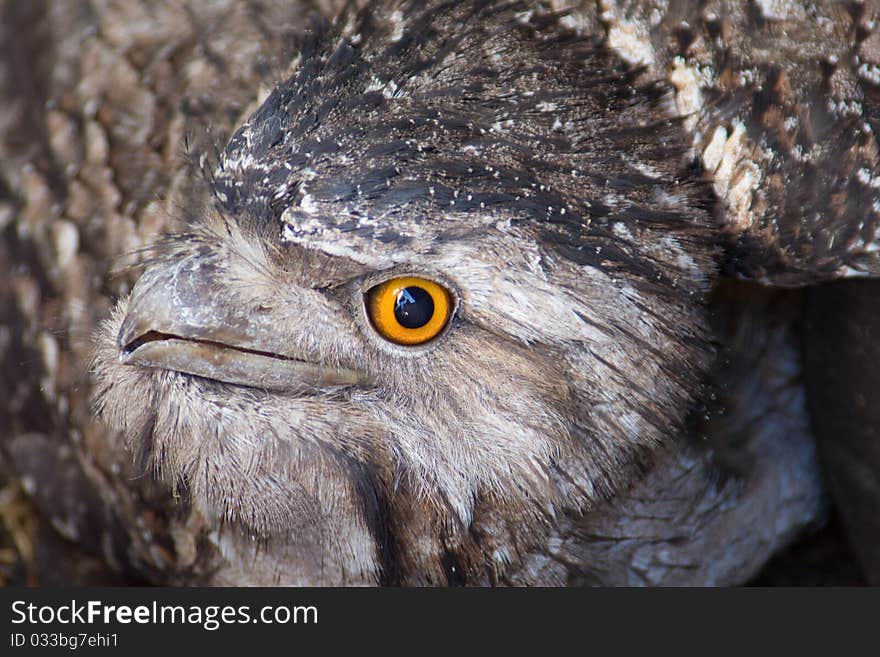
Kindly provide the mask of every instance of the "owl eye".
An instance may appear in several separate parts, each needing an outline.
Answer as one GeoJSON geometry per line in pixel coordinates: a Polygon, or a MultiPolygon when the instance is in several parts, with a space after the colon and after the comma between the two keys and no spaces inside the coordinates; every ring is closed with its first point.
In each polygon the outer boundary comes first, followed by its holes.
{"type": "Polygon", "coordinates": [[[377,285],[367,292],[367,313],[373,327],[385,339],[396,344],[412,346],[425,343],[436,337],[448,323],[452,308],[451,297],[447,290],[435,282],[417,277],[398,277],[377,285]]]}

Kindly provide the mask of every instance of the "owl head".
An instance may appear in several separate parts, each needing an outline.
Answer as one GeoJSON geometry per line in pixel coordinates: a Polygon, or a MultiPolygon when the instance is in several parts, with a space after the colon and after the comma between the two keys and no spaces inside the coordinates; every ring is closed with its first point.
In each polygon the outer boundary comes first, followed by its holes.
{"type": "Polygon", "coordinates": [[[681,426],[709,357],[704,302],[713,273],[712,227],[706,192],[686,163],[681,130],[663,86],[646,86],[600,42],[576,36],[553,14],[515,3],[392,2],[313,30],[290,77],[280,82],[216,157],[192,169],[198,192],[183,200],[177,229],[154,244],[140,280],[101,330],[95,365],[97,409],[153,472],[183,492],[208,519],[225,529],[217,544],[230,555],[253,539],[284,553],[275,569],[281,581],[441,583],[464,571],[499,573],[562,512],[579,512],[613,491],[681,426]]]}

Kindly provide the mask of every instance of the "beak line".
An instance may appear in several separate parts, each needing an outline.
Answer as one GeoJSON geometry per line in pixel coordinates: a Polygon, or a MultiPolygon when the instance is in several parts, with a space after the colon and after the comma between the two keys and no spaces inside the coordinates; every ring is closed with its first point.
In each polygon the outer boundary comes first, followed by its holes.
{"type": "Polygon", "coordinates": [[[261,389],[292,392],[331,386],[370,385],[368,377],[354,370],[343,368],[328,367],[273,354],[235,347],[216,342],[187,339],[150,330],[127,344],[120,352],[120,363],[176,371],[228,383],[261,389]]]}

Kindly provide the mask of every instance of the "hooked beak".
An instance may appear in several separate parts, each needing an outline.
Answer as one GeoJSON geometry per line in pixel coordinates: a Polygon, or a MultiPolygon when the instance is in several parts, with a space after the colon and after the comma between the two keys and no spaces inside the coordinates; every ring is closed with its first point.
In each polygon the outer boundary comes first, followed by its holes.
{"type": "Polygon", "coordinates": [[[122,364],[174,371],[232,384],[274,391],[299,392],[334,386],[365,386],[371,383],[367,375],[354,369],[326,366],[317,362],[309,362],[286,352],[279,343],[277,327],[265,315],[237,307],[217,291],[220,273],[214,265],[187,259],[170,266],[153,268],[145,272],[135,286],[117,340],[122,364]]]}

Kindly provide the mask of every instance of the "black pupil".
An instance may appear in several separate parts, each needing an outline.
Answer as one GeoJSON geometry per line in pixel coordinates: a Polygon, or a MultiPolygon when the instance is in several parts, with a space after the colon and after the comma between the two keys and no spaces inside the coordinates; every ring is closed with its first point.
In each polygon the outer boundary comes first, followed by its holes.
{"type": "Polygon", "coordinates": [[[410,329],[416,329],[428,324],[434,313],[434,303],[430,294],[421,287],[413,286],[402,289],[397,294],[394,313],[397,320],[401,326],[410,329]]]}

